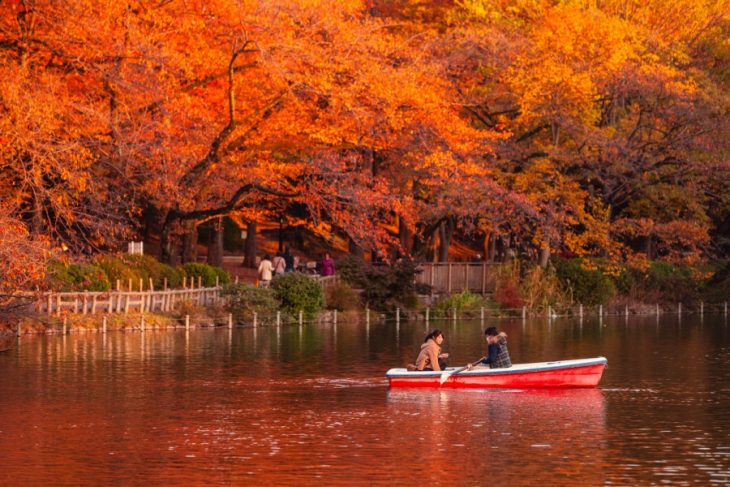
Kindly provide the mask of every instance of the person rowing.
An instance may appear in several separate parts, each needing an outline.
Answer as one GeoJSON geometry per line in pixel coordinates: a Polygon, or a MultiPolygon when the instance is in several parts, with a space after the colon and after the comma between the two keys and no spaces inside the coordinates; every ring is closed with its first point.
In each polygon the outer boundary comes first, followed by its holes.
{"type": "MultiPolygon", "coordinates": [[[[508,368],[512,366],[511,360],[507,346],[507,335],[503,332],[498,332],[497,327],[488,327],[485,331],[485,337],[488,345],[486,357],[478,363],[477,367],[486,366],[493,368],[508,368]]],[[[467,366],[469,370],[473,367],[467,366]]]]}
{"type": "Polygon", "coordinates": [[[449,356],[448,353],[441,353],[441,345],[444,340],[444,334],[438,329],[433,329],[425,338],[424,342],[421,347],[420,352],[416,360],[416,370],[423,371],[440,371],[446,368],[446,360],[449,356]]]}

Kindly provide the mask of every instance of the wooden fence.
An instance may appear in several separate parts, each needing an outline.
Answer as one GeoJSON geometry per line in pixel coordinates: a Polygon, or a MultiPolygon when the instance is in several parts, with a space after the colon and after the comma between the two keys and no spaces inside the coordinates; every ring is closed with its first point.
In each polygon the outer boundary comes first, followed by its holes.
{"type": "Polygon", "coordinates": [[[60,315],[63,311],[78,314],[94,314],[98,312],[111,313],[146,312],[159,311],[163,312],[172,311],[180,302],[190,302],[195,305],[204,306],[215,304],[221,301],[220,293],[221,287],[217,287],[164,290],[88,292],[67,292],[47,293],[36,303],[37,311],[50,315],[60,315]]]}
{"type": "Polygon", "coordinates": [[[496,279],[494,270],[495,264],[486,263],[425,263],[418,266],[419,272],[416,277],[416,283],[429,285],[435,294],[458,292],[466,290],[482,294],[494,292],[496,279]]]}

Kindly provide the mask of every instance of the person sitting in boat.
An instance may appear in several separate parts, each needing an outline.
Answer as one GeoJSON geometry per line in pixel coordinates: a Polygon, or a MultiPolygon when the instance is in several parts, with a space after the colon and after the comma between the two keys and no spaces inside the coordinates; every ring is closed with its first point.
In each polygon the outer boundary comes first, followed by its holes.
{"type": "Polygon", "coordinates": [[[486,340],[488,344],[488,351],[487,356],[481,363],[481,365],[487,365],[491,368],[510,368],[512,365],[507,346],[507,335],[503,332],[498,332],[497,327],[488,327],[485,331],[486,340]]]}
{"type": "Polygon", "coordinates": [[[425,337],[424,342],[421,347],[420,352],[416,360],[416,370],[423,371],[440,371],[446,368],[446,360],[449,356],[448,353],[441,353],[440,345],[443,343],[444,338],[443,334],[440,330],[435,329],[425,337]]]}

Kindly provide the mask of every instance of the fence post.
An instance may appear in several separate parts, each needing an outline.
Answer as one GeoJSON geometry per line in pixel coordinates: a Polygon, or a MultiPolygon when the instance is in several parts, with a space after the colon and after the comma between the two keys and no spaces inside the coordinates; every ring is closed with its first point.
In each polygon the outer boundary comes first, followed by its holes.
{"type": "Polygon", "coordinates": [[[724,303],[724,315],[727,316],[728,312],[728,304],[726,300],[724,303]]]}
{"type": "Polygon", "coordinates": [[[117,279],[116,282],[116,290],[118,293],[121,289],[120,288],[121,284],[120,283],[120,279],[117,279]]]}
{"type": "Polygon", "coordinates": [[[485,261],[482,265],[482,278],[481,293],[483,296],[486,292],[486,273],[487,265],[485,261]]]}
{"type": "Polygon", "coordinates": [[[682,304],[680,301],[678,304],[678,315],[680,315],[681,317],[682,311],[682,304]]]}
{"type": "Polygon", "coordinates": [[[704,304],[701,300],[700,307],[700,315],[703,315],[704,313],[704,304]]]}
{"type": "Polygon", "coordinates": [[[583,316],[583,307],[582,303],[580,304],[579,305],[579,316],[582,320],[583,316]]]}
{"type": "Polygon", "coordinates": [[[130,279],[132,278],[128,279],[128,291],[132,292],[132,279],[130,279]]]}
{"type": "Polygon", "coordinates": [[[63,334],[65,335],[67,332],[67,318],[68,317],[64,316],[63,323],[63,334]]]}
{"type": "Polygon", "coordinates": [[[186,314],[185,317],[185,328],[187,332],[189,329],[189,315],[186,314]]]}
{"type": "Polygon", "coordinates": [[[480,320],[482,326],[484,323],[484,307],[480,307],[480,320]]]}
{"type": "Polygon", "coordinates": [[[452,319],[454,323],[457,321],[457,310],[455,306],[453,309],[452,307],[453,313],[452,319]]]}
{"type": "Polygon", "coordinates": [[[658,316],[660,313],[660,307],[658,303],[656,305],[656,315],[658,316]]]}
{"type": "Polygon", "coordinates": [[[232,313],[229,313],[228,316],[228,327],[230,330],[233,326],[233,322],[232,313]]]}
{"type": "Polygon", "coordinates": [[[601,305],[603,304],[599,305],[599,316],[603,317],[603,305],[601,305]]]}
{"type": "Polygon", "coordinates": [[[550,306],[548,306],[548,319],[551,320],[552,320],[552,307],[550,306]]]}
{"type": "Polygon", "coordinates": [[[448,275],[447,273],[448,278],[448,282],[447,289],[449,293],[451,293],[452,287],[452,264],[450,261],[448,264],[448,275]]]}
{"type": "Polygon", "coordinates": [[[629,314],[629,310],[628,305],[625,305],[625,315],[628,319],[629,314]]]}
{"type": "Polygon", "coordinates": [[[333,321],[334,319],[334,325],[337,325],[337,322],[338,312],[336,308],[334,311],[333,321]]]}
{"type": "Polygon", "coordinates": [[[52,315],[52,293],[49,292],[47,296],[47,315],[50,316],[52,315]]]}
{"type": "Polygon", "coordinates": [[[400,322],[400,308],[396,308],[396,323],[399,324],[400,322]]]}
{"type": "Polygon", "coordinates": [[[522,310],[522,320],[524,321],[526,318],[526,306],[523,305],[522,310]]]}
{"type": "Polygon", "coordinates": [[[102,333],[107,333],[107,316],[103,316],[102,323],[102,333]]]}
{"type": "Polygon", "coordinates": [[[257,312],[254,312],[253,315],[253,327],[256,328],[257,326],[257,312]]]}
{"type": "Polygon", "coordinates": [[[303,323],[303,311],[301,310],[299,310],[299,316],[298,314],[299,322],[300,327],[303,323]]]}
{"type": "Polygon", "coordinates": [[[435,267],[433,263],[431,263],[429,267],[430,269],[430,273],[429,277],[430,281],[430,295],[433,296],[434,277],[434,273],[435,267]]]}
{"type": "Polygon", "coordinates": [[[219,277],[220,276],[216,275],[215,287],[219,287],[219,277]]]}
{"type": "Polygon", "coordinates": [[[140,324],[140,328],[141,332],[144,332],[145,330],[145,320],[144,313],[141,314],[140,324]]]}
{"type": "Polygon", "coordinates": [[[198,280],[197,287],[200,288],[202,287],[202,276],[198,276],[198,280]]]}
{"type": "Polygon", "coordinates": [[[425,319],[427,325],[429,323],[430,315],[430,307],[427,307],[425,311],[425,319]]]}
{"type": "Polygon", "coordinates": [[[281,321],[281,312],[279,311],[277,311],[276,320],[276,324],[277,328],[280,327],[281,321]]]}

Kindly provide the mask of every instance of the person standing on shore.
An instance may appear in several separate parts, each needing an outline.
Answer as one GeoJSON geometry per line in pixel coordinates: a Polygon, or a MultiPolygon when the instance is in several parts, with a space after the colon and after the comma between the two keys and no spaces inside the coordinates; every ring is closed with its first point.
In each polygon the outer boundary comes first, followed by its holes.
{"type": "Polygon", "coordinates": [[[258,272],[260,283],[260,287],[268,288],[270,285],[272,279],[273,267],[270,256],[266,254],[260,263],[258,268],[258,272]]]}
{"type": "Polygon", "coordinates": [[[290,251],[289,247],[287,246],[284,251],[283,257],[285,261],[285,272],[292,272],[296,269],[295,268],[294,258],[290,251]]]}
{"type": "Polygon", "coordinates": [[[274,278],[281,276],[285,273],[286,263],[284,257],[279,251],[273,259],[272,262],[274,278]]]}
{"type": "Polygon", "coordinates": [[[324,277],[327,276],[331,276],[335,274],[335,263],[331,256],[329,252],[326,252],[321,262],[321,270],[320,274],[324,277]]]}

